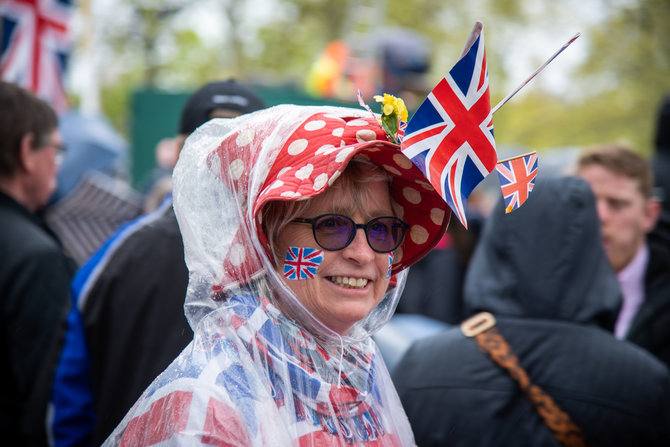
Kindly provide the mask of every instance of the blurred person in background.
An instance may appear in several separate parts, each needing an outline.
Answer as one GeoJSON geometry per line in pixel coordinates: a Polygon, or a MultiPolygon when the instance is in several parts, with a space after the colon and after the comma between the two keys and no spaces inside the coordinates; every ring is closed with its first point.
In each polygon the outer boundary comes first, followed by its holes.
{"type": "Polygon", "coordinates": [[[654,176],[655,185],[662,203],[662,208],[657,225],[650,235],[650,242],[654,244],[663,244],[667,247],[670,247],[670,93],[664,97],[661,103],[657,115],[656,131],[654,142],[654,153],[651,159],[651,166],[654,176]]]}
{"type": "Polygon", "coordinates": [[[575,177],[539,178],[532,194],[523,206],[507,215],[501,199],[487,220],[466,276],[464,300],[467,314],[475,316],[457,327],[414,343],[395,370],[393,378],[419,446],[604,446],[670,446],[670,372],[660,361],[640,347],[616,339],[612,333],[621,301],[621,291],[603,248],[593,194],[585,181],[575,177]]]}
{"type": "MultiPolygon", "coordinates": [[[[73,308],[68,318],[68,330],[54,384],[51,415],[48,424],[56,447],[100,445],[119,422],[134,402],[157,375],[166,368],[192,338],[193,333],[184,316],[183,305],[188,279],[182,240],[172,206],[171,183],[167,177],[156,184],[153,196],[157,209],[126,225],[106,242],[102,248],[78,271],[72,284],[73,308]]],[[[208,82],[193,93],[183,107],[176,139],[180,149],[186,137],[202,124],[215,117],[232,117],[264,108],[264,103],[250,88],[234,80],[208,82]]],[[[172,151],[170,165],[175,164],[180,151],[172,151]]]]}
{"type": "Polygon", "coordinates": [[[3,366],[0,370],[0,431],[3,444],[9,446],[46,445],[44,422],[48,399],[48,390],[37,385],[40,380],[52,374],[54,369],[52,352],[57,352],[57,333],[64,320],[69,304],[69,284],[75,269],[74,263],[64,255],[61,243],[56,236],[37,215],[47,203],[56,186],[58,159],[62,156],[63,146],[56,114],[48,104],[27,91],[12,83],[0,82],[0,293],[2,309],[0,324],[0,356],[3,360],[3,366]]]}
{"type": "Polygon", "coordinates": [[[65,253],[80,266],[114,233],[124,224],[140,215],[141,211],[141,197],[128,183],[128,156],[130,149],[126,142],[104,117],[93,115],[87,115],[75,110],[71,110],[59,117],[59,130],[64,142],[68,149],[58,175],[58,185],[45,209],[45,220],[59,237],[63,244],[65,253]]]}
{"type": "Polygon", "coordinates": [[[660,213],[660,202],[652,195],[653,177],[647,161],[627,146],[612,144],[592,148],[581,155],[577,162],[577,174],[589,183],[595,195],[605,252],[616,274],[623,293],[622,307],[616,321],[615,337],[628,340],[643,347],[670,366],[670,251],[662,244],[650,244],[646,238],[655,226],[660,213]]]}

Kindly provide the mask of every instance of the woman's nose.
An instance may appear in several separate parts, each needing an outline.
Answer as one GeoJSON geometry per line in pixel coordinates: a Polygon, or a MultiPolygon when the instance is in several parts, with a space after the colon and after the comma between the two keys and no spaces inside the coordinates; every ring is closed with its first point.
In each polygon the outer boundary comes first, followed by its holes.
{"type": "Polygon", "coordinates": [[[345,258],[351,259],[362,264],[368,262],[370,262],[374,259],[375,253],[368,243],[365,232],[362,228],[357,228],[353,241],[342,251],[345,258]]]}

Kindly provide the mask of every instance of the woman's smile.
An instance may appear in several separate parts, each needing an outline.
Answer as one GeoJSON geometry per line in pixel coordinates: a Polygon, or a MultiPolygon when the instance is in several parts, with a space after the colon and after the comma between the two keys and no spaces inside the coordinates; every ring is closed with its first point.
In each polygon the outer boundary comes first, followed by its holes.
{"type": "Polygon", "coordinates": [[[365,278],[361,278],[346,276],[329,276],[325,278],[327,279],[335,284],[346,288],[357,289],[362,289],[366,287],[369,281],[369,280],[365,278]]]}

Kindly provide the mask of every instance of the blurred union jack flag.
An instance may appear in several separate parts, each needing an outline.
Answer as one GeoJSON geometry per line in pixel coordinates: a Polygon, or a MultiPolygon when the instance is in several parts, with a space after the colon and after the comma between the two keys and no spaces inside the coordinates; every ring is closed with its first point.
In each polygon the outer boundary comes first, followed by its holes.
{"type": "Polygon", "coordinates": [[[474,188],[494,169],[497,159],[493,128],[482,22],[477,22],[460,59],[445,78],[441,80],[416,111],[407,126],[401,145],[401,151],[417,165],[455,213],[463,225],[467,228],[465,213],[466,200],[474,188]]]}
{"type": "Polygon", "coordinates": [[[2,34],[0,62],[0,75],[3,80],[15,83],[34,92],[40,97],[47,101],[58,111],[64,111],[67,107],[67,100],[63,83],[63,74],[69,50],[68,31],[68,22],[73,9],[71,0],[1,0],[0,5],[0,14],[2,18],[2,34]]]}
{"type": "Polygon", "coordinates": [[[399,121],[399,125],[396,136],[397,136],[397,141],[401,143],[404,138],[405,133],[407,126],[407,122],[403,121],[399,121]]]}
{"type": "Polygon", "coordinates": [[[314,278],[318,267],[323,260],[323,251],[314,248],[298,247],[289,247],[287,251],[284,263],[284,277],[291,280],[307,279],[314,278]]]}
{"type": "Polygon", "coordinates": [[[498,162],[496,166],[500,182],[500,185],[505,202],[505,212],[508,213],[520,207],[528,198],[534,187],[538,166],[537,154],[534,150],[532,153],[522,155],[509,159],[498,162]]]}

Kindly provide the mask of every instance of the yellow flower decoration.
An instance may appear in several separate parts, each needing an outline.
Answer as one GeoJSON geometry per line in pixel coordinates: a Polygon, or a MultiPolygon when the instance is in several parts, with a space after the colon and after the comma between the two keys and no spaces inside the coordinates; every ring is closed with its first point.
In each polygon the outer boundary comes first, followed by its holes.
{"type": "Polygon", "coordinates": [[[398,143],[397,134],[399,123],[401,121],[407,121],[408,113],[403,100],[392,95],[384,93],[383,96],[379,95],[374,96],[375,101],[382,103],[382,118],[381,116],[382,127],[390,138],[396,143],[398,143]]]}

